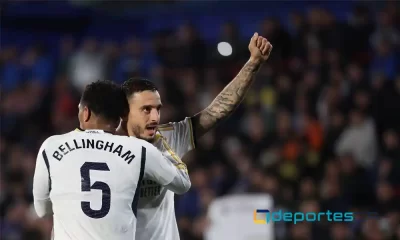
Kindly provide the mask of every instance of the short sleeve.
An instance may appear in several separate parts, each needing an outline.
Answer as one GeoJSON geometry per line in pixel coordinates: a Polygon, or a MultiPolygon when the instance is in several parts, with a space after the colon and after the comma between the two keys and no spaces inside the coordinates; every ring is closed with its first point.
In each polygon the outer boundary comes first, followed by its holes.
{"type": "Polygon", "coordinates": [[[172,122],[165,124],[159,126],[159,130],[162,135],[165,139],[174,152],[181,158],[188,152],[195,148],[195,140],[194,138],[192,122],[190,117],[186,117],[184,120],[177,122],[172,122]]]}

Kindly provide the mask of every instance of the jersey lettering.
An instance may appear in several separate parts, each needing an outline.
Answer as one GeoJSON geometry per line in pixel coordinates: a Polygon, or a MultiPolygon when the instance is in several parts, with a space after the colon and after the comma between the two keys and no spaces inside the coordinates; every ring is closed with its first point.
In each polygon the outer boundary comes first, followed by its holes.
{"type": "Polygon", "coordinates": [[[101,209],[97,210],[93,210],[90,205],[90,202],[86,201],[81,201],[81,208],[84,213],[89,217],[97,219],[105,217],[109,213],[110,209],[111,199],[111,191],[109,185],[103,182],[99,181],[94,182],[91,186],[90,170],[97,171],[111,171],[106,163],[90,162],[85,162],[82,166],[80,170],[81,174],[81,192],[89,192],[93,189],[102,190],[102,200],[101,209]]]}
{"type": "Polygon", "coordinates": [[[81,139],[81,141],[75,139],[71,142],[66,142],[62,144],[54,151],[52,156],[60,162],[64,156],[73,151],[80,149],[95,149],[110,152],[117,155],[130,165],[135,156],[130,150],[124,150],[122,145],[117,145],[112,142],[105,142],[101,140],[87,139],[81,139]]]}

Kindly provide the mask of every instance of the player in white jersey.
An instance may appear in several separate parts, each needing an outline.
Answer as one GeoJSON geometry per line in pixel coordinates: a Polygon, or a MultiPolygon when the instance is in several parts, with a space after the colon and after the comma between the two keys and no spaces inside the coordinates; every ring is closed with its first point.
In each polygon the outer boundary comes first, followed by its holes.
{"type": "Polygon", "coordinates": [[[128,105],[125,95],[119,87],[112,82],[104,81],[98,81],[87,86],[82,96],[79,108],[80,129],[61,135],[51,136],[43,143],[39,151],[36,164],[33,187],[34,202],[35,210],[40,218],[48,214],[53,214],[54,226],[53,239],[96,240],[130,240],[135,239],[137,206],[140,187],[143,177],[156,182],[167,189],[179,194],[185,193],[190,187],[190,181],[184,164],[175,164],[171,155],[165,156],[155,147],[146,141],[133,137],[113,135],[121,117],[128,113],[128,105]]]}
{"type": "MultiPolygon", "coordinates": [[[[182,163],[181,159],[186,153],[194,148],[196,140],[231,114],[240,103],[251,84],[257,71],[263,62],[267,60],[272,49],[272,45],[264,38],[255,33],[249,42],[250,58],[239,73],[225,88],[206,109],[192,117],[188,117],[181,121],[167,124],[159,125],[160,117],[160,110],[162,106],[161,99],[156,87],[152,82],[142,79],[129,79],[123,85],[130,107],[129,117],[127,121],[123,121],[118,130],[118,134],[128,134],[151,142],[161,151],[172,155],[177,163],[182,163]]],[[[136,240],[179,240],[179,234],[175,216],[174,201],[174,193],[151,181],[144,180],[141,190],[138,209],[138,219],[136,235],[136,240]]]]}

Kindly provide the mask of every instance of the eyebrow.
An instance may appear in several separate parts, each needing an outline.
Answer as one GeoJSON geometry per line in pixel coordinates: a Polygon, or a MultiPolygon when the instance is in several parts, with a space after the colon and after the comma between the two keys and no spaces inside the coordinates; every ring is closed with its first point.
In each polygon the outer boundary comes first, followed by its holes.
{"type": "Polygon", "coordinates": [[[143,105],[142,108],[146,108],[149,107],[154,108],[152,107],[160,108],[164,105],[161,104],[157,104],[159,105],[143,105]]]}

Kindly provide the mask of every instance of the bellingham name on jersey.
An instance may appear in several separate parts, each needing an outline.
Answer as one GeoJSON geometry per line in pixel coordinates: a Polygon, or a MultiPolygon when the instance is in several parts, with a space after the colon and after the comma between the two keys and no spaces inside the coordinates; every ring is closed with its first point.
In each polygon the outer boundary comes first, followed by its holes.
{"type": "Polygon", "coordinates": [[[74,139],[70,142],[66,142],[62,144],[53,152],[52,156],[57,160],[61,161],[64,156],[73,151],[81,149],[94,149],[106,151],[116,154],[121,158],[129,165],[136,156],[129,150],[124,149],[122,145],[118,145],[113,142],[105,142],[101,140],[87,139],[82,139],[78,140],[74,139]]]}

